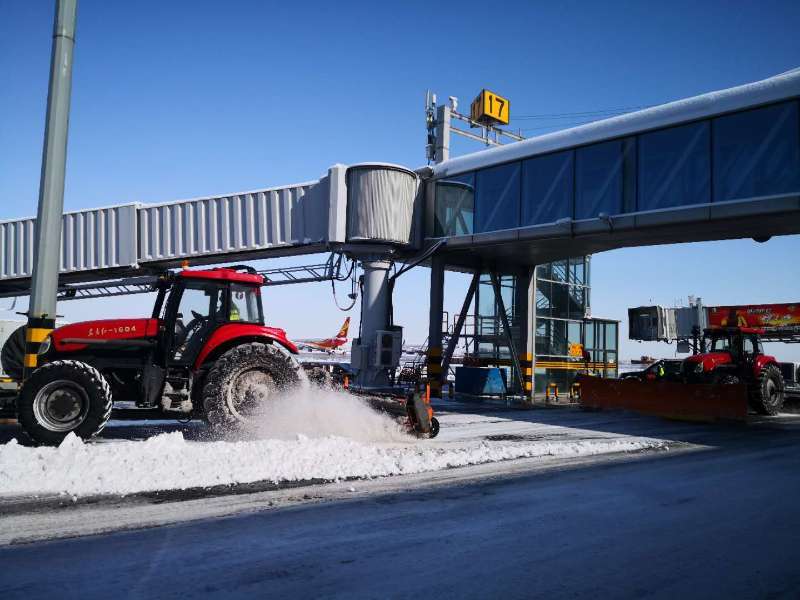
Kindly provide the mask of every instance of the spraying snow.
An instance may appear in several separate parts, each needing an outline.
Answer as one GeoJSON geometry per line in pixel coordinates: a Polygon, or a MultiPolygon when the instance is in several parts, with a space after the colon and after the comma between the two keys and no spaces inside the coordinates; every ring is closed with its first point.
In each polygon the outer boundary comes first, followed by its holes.
{"type": "Polygon", "coordinates": [[[408,443],[412,440],[404,431],[399,423],[384,413],[380,413],[368,406],[362,399],[344,392],[311,385],[302,385],[297,389],[272,400],[263,407],[253,423],[248,425],[244,433],[247,437],[291,440],[300,435],[310,438],[334,436],[365,442],[399,442],[408,443]]]}

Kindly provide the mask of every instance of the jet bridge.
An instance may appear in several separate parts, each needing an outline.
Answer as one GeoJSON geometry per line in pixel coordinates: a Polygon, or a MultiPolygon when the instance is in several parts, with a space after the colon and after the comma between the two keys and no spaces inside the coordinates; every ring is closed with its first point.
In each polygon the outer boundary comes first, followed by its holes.
{"type": "Polygon", "coordinates": [[[800,232],[800,68],[766,80],[702,95],[444,161],[432,167],[426,191],[427,223],[425,235],[428,240],[447,239],[443,252],[448,264],[472,269],[487,265],[523,267],[622,247],[751,237],[761,242],[773,236],[800,232]]]}

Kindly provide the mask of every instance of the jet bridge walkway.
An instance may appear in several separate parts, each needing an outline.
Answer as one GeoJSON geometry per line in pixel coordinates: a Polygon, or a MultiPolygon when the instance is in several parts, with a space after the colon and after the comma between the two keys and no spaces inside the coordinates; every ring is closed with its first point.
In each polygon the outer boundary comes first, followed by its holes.
{"type": "Polygon", "coordinates": [[[773,235],[800,234],[800,68],[762,81],[702,95],[444,161],[432,167],[426,193],[428,216],[425,236],[429,241],[447,239],[442,252],[449,268],[483,268],[524,267],[622,247],[751,237],[761,242],[773,235]]]}
{"type": "MultiPolygon", "coordinates": [[[[275,256],[321,252],[344,241],[344,198],[342,192],[345,167],[338,164],[317,181],[240,193],[158,204],[130,204],[65,213],[63,219],[60,263],[61,283],[70,283],[136,275],[178,265],[185,259],[196,265],[275,256]]],[[[28,291],[33,261],[35,217],[0,222],[0,291],[28,291]]]]}

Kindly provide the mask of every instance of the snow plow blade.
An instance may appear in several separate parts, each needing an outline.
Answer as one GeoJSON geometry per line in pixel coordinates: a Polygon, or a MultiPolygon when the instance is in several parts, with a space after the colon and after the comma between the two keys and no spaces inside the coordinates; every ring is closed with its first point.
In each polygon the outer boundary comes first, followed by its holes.
{"type": "Polygon", "coordinates": [[[747,387],[743,384],[718,385],[710,384],[687,384],[671,382],[642,382],[635,379],[605,379],[597,377],[581,375],[579,379],[581,394],[580,402],[583,407],[593,409],[625,409],[645,414],[680,420],[701,421],[731,420],[746,421],[748,409],[747,387]]]}

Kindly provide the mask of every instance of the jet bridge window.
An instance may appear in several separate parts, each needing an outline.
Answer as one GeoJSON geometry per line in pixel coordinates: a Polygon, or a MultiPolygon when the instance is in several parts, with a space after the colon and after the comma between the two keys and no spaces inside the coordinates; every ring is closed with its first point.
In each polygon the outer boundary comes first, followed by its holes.
{"type": "Polygon", "coordinates": [[[575,220],[595,218],[602,214],[613,215],[635,211],[635,165],[635,139],[630,139],[608,141],[580,148],[576,151],[575,164],[576,189],[575,194],[575,220]]]}
{"type": "Polygon", "coordinates": [[[573,191],[573,151],[568,151],[538,157],[524,161],[522,169],[522,226],[554,223],[560,219],[572,216],[573,191]]]}
{"type": "Polygon", "coordinates": [[[436,186],[434,236],[439,237],[469,234],[473,233],[474,215],[474,201],[475,179],[474,173],[451,177],[437,181],[436,186]]]}
{"type": "Polygon", "coordinates": [[[642,211],[708,203],[711,197],[711,181],[710,130],[709,121],[697,123],[651,132],[640,136],[638,144],[638,210],[642,211]]]}
{"type": "Polygon", "coordinates": [[[714,201],[733,200],[800,191],[800,143],[797,102],[785,103],[717,118],[713,121],[714,201]]]}
{"type": "Polygon", "coordinates": [[[477,171],[475,213],[475,233],[501,230],[519,227],[520,209],[520,176],[521,166],[519,162],[515,162],[477,171]]]}

